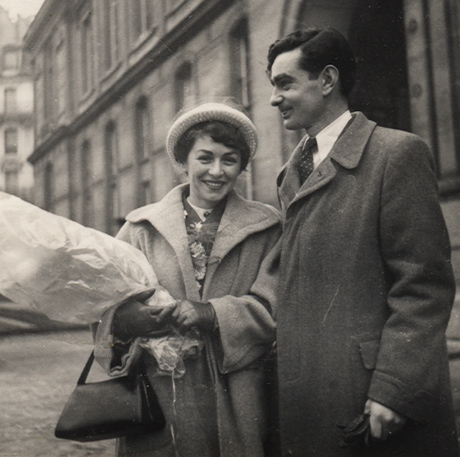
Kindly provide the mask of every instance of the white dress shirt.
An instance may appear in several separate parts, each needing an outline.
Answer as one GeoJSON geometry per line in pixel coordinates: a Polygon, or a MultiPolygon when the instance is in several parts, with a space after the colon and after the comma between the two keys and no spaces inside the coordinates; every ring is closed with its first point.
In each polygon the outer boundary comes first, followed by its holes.
{"type": "MultiPolygon", "coordinates": [[[[318,149],[317,151],[313,153],[314,169],[325,159],[345,127],[352,117],[350,112],[348,109],[340,116],[317,134],[316,137],[318,149]]],[[[307,134],[304,140],[304,146],[310,137],[307,134]]]]}

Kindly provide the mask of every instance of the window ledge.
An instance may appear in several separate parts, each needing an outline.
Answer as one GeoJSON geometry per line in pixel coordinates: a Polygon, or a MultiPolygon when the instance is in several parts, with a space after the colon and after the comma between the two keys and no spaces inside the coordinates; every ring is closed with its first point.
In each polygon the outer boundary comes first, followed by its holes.
{"type": "Polygon", "coordinates": [[[121,67],[121,62],[119,59],[117,62],[112,65],[109,69],[105,70],[104,74],[101,78],[100,80],[103,84],[104,83],[111,78],[116,71],[121,67]]]}
{"type": "Polygon", "coordinates": [[[156,23],[152,28],[141,33],[134,41],[132,45],[132,48],[130,52],[131,55],[135,53],[148,41],[154,36],[157,34],[158,29],[158,25],[156,23]]]}

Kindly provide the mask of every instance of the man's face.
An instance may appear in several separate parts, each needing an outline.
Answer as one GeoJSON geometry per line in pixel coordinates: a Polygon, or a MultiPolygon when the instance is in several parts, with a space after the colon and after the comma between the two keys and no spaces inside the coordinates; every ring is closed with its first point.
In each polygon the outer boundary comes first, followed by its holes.
{"type": "Polygon", "coordinates": [[[286,129],[291,130],[306,129],[309,134],[313,135],[317,133],[315,127],[321,119],[324,108],[324,103],[322,91],[322,80],[321,75],[316,79],[308,72],[300,68],[299,61],[301,54],[300,49],[296,49],[283,53],[277,56],[271,68],[271,82],[273,86],[272,95],[270,99],[270,103],[279,109],[286,129]]]}

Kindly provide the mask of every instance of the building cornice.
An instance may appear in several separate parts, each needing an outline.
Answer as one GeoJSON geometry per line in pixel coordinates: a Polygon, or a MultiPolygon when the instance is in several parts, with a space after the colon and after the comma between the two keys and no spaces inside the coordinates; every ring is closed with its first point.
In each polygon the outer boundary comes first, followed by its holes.
{"type": "Polygon", "coordinates": [[[43,42],[47,39],[49,35],[53,33],[53,25],[58,23],[68,5],[68,0],[64,1],[60,0],[46,0],[35,17],[23,39],[24,47],[25,50],[33,55],[37,49],[41,48],[43,42]],[[42,33],[45,29],[48,33],[42,33]]]}
{"type": "Polygon", "coordinates": [[[32,164],[36,163],[42,157],[57,144],[62,140],[66,138],[69,134],[69,125],[61,125],[55,129],[52,134],[46,137],[45,141],[40,144],[28,158],[27,160],[32,164]]]}

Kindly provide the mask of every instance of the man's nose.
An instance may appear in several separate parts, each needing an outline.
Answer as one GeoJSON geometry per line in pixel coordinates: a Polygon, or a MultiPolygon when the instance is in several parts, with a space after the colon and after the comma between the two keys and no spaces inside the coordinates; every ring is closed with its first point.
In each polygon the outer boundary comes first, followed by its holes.
{"type": "Polygon", "coordinates": [[[282,99],[282,96],[277,92],[276,88],[274,88],[271,95],[270,99],[270,103],[271,105],[276,107],[277,106],[281,103],[282,99]]]}

